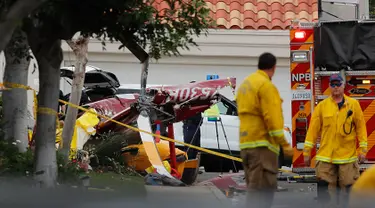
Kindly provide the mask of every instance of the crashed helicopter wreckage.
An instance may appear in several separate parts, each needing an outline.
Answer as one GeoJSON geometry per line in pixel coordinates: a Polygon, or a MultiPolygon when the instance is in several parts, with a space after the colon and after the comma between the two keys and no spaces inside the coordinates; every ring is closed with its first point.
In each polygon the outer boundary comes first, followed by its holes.
{"type": "MultiPolygon", "coordinates": [[[[123,96],[118,98],[111,98],[88,104],[87,107],[94,109],[99,113],[111,112],[111,118],[126,124],[135,124],[138,128],[146,131],[155,133],[158,129],[161,135],[174,139],[173,123],[179,122],[208,109],[219,100],[219,89],[230,86],[230,82],[234,88],[236,81],[234,77],[229,79],[213,80],[182,85],[164,87],[164,86],[148,88],[145,92],[144,99],[140,99],[140,96],[136,94],[123,96]],[[123,106],[121,111],[119,106],[123,106]]],[[[140,137],[142,144],[133,144],[123,149],[125,160],[134,165],[136,170],[141,171],[150,166],[158,173],[169,178],[177,178],[188,184],[194,183],[198,169],[199,163],[198,159],[188,160],[187,155],[175,147],[173,142],[161,141],[157,143],[154,137],[148,134],[141,132],[140,137]],[[171,170],[169,172],[164,165],[166,160],[170,161],[171,170]],[[132,154],[135,150],[139,154],[132,154]]],[[[98,134],[110,131],[124,131],[126,129],[119,125],[107,120],[101,120],[98,124],[96,129],[98,134]]]]}
{"type": "MultiPolygon", "coordinates": [[[[230,86],[233,92],[236,86],[236,79],[232,78],[217,80],[212,80],[195,83],[190,83],[185,85],[153,87],[146,90],[149,62],[150,56],[142,47],[138,45],[132,36],[125,34],[126,38],[124,46],[128,48],[140,61],[142,65],[140,82],[141,90],[139,94],[120,96],[106,97],[87,104],[83,105],[87,110],[85,113],[79,112],[74,133],[71,149],[76,149],[72,152],[78,152],[83,149],[92,139],[94,134],[100,134],[111,131],[116,132],[126,131],[126,125],[131,125],[148,132],[155,132],[160,129],[160,134],[164,135],[168,135],[169,138],[174,139],[173,123],[181,121],[194,115],[202,112],[208,109],[220,99],[219,93],[219,89],[230,86]],[[92,111],[98,115],[95,115],[87,111],[92,111]],[[105,116],[111,119],[102,119],[105,116]],[[125,125],[119,125],[118,121],[125,125]]],[[[175,184],[179,185],[184,184],[180,180],[185,181],[185,184],[190,184],[194,182],[199,166],[198,159],[188,160],[187,155],[183,153],[185,158],[177,168],[176,148],[174,142],[160,142],[161,144],[168,145],[169,149],[170,169],[165,166],[165,160],[160,157],[159,149],[154,137],[141,131],[140,136],[142,144],[135,144],[138,149],[144,148],[144,152],[139,151],[135,154],[127,154],[125,149],[123,154],[128,160],[136,160],[136,156],[147,155],[147,160],[136,162],[150,164],[150,168],[156,173],[171,180],[171,184],[175,184]],[[190,176],[188,181],[183,178],[188,169],[193,169],[196,171],[190,171],[190,176]]],[[[103,76],[108,80],[118,82],[111,73],[107,73],[103,76]]],[[[30,144],[33,144],[33,135],[30,138],[30,144]]],[[[62,128],[57,128],[57,132],[62,128]]]]}
{"type": "Polygon", "coordinates": [[[112,119],[107,120],[88,112],[84,112],[80,111],[76,124],[76,129],[73,138],[71,148],[76,151],[84,149],[92,143],[96,143],[95,138],[100,138],[94,135],[102,135],[109,132],[123,133],[128,138],[119,138],[125,140],[126,147],[123,147],[121,142],[116,143],[129,166],[134,168],[137,172],[153,173],[157,173],[171,181],[169,184],[182,185],[181,181],[188,185],[195,181],[199,167],[199,157],[195,159],[188,159],[186,153],[175,147],[174,143],[162,140],[151,135],[142,132],[138,133],[114,122],[110,120],[114,120],[127,125],[131,125],[145,131],[166,136],[174,140],[173,124],[184,120],[198,113],[202,113],[220,100],[219,92],[222,88],[229,87],[235,90],[236,78],[211,80],[180,85],[170,86],[159,86],[146,88],[142,97],[142,93],[116,95],[88,103],[82,106],[90,111],[112,119]]]}

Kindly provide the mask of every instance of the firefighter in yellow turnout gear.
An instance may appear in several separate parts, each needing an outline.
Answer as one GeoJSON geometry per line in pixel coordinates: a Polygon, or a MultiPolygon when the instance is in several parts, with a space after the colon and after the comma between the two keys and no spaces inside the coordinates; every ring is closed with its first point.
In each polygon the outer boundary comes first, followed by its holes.
{"type": "Polygon", "coordinates": [[[351,194],[352,195],[360,194],[361,193],[366,194],[370,194],[372,197],[372,199],[375,195],[375,165],[373,165],[369,168],[363,173],[361,175],[356,181],[352,187],[351,194]]]}
{"type": "Polygon", "coordinates": [[[277,188],[278,157],[280,146],[283,148],[285,155],[291,157],[293,154],[293,150],[290,145],[285,139],[283,130],[284,126],[282,111],[282,102],[278,91],[271,81],[272,76],[274,75],[276,64],[276,57],[269,53],[264,53],[259,58],[258,66],[259,70],[245,78],[244,82],[240,86],[236,98],[240,123],[240,147],[246,181],[249,193],[247,199],[247,207],[270,208],[273,200],[274,192],[277,188]]]}
{"type": "Polygon", "coordinates": [[[369,168],[363,173],[361,175],[356,181],[353,185],[350,194],[350,200],[349,207],[352,208],[366,208],[373,207],[374,202],[375,190],[375,165],[373,165],[369,168]]]}
{"type": "Polygon", "coordinates": [[[304,158],[306,165],[310,165],[311,150],[316,144],[317,138],[320,138],[320,146],[316,155],[316,174],[318,181],[318,200],[326,207],[337,207],[340,203],[347,204],[347,194],[351,187],[359,176],[359,163],[364,161],[367,150],[367,136],[366,125],[360,105],[357,100],[344,95],[344,83],[343,79],[340,75],[336,74],[330,77],[330,84],[331,96],[320,102],[314,110],[310,123],[304,146],[304,158]],[[341,198],[338,198],[337,188],[339,185],[341,198]],[[356,148],[357,137],[359,141],[359,149],[356,148]]]}

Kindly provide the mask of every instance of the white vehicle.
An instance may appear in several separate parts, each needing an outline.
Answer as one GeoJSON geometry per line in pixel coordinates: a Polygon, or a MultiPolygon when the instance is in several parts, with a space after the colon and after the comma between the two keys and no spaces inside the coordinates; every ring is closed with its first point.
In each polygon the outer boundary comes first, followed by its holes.
{"type": "MultiPolygon", "coordinates": [[[[121,84],[117,89],[116,95],[117,94],[128,94],[139,93],[141,88],[140,84],[121,84]]],[[[152,84],[147,84],[147,87],[163,86],[167,86],[169,85],[152,84]]]]}
{"type": "MultiPolygon", "coordinates": [[[[236,103],[221,95],[221,100],[217,103],[220,113],[220,120],[216,122],[208,121],[208,117],[204,117],[202,112],[203,121],[201,127],[201,147],[207,149],[233,156],[240,157],[239,140],[239,119],[237,115],[237,108],[236,103]]],[[[242,164],[238,162],[234,162],[230,160],[212,155],[208,154],[202,153],[201,160],[201,166],[204,166],[206,172],[221,172],[219,171],[227,172],[230,170],[234,171],[242,169],[242,164]],[[235,163],[236,168],[233,167],[235,163]]],[[[135,85],[121,85],[117,90],[117,94],[139,93],[140,89],[140,84],[135,85]]],[[[182,121],[174,124],[175,139],[183,142],[183,134],[182,121]]],[[[279,157],[279,166],[291,166],[291,160],[285,160],[282,151],[279,157]]],[[[284,127],[284,133],[286,138],[291,145],[291,133],[288,127],[284,127]]],[[[160,85],[147,85],[147,87],[158,86],[162,86],[160,85]]],[[[176,146],[180,146],[178,143],[176,146]]]]}

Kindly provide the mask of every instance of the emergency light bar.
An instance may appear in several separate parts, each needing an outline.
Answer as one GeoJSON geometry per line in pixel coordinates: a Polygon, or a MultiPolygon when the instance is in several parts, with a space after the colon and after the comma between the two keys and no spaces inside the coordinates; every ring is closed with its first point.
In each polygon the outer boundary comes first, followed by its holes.
{"type": "Polygon", "coordinates": [[[303,31],[296,31],[294,34],[294,38],[299,39],[305,39],[306,33],[303,31]]]}
{"type": "Polygon", "coordinates": [[[375,83],[375,79],[356,79],[354,78],[350,80],[349,79],[348,84],[355,86],[358,85],[374,85],[375,83]]]}
{"type": "Polygon", "coordinates": [[[206,80],[212,80],[219,79],[219,75],[207,75],[206,78],[206,80]]]}
{"type": "Polygon", "coordinates": [[[371,80],[362,80],[362,84],[370,84],[371,82],[371,80]]]}
{"type": "Polygon", "coordinates": [[[309,51],[291,51],[291,61],[294,62],[299,62],[297,63],[304,62],[308,62],[309,60],[309,56],[308,58],[309,51]]]}

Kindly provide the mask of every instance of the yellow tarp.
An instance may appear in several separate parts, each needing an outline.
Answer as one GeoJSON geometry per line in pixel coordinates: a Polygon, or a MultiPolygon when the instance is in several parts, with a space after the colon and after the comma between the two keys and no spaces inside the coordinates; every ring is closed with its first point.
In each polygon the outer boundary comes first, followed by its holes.
{"type": "MultiPolygon", "coordinates": [[[[91,135],[95,135],[96,131],[94,127],[99,123],[99,119],[96,115],[89,112],[85,112],[82,116],[79,117],[76,121],[75,127],[71,143],[71,147],[70,156],[71,158],[75,158],[78,149],[82,149],[84,145],[91,135]]],[[[62,132],[63,130],[62,125],[58,125],[56,131],[56,144],[57,148],[61,148],[62,146],[62,132]]],[[[90,109],[88,110],[95,113],[95,109],[90,109]]],[[[32,131],[28,133],[32,135],[32,131]]]]}
{"type": "Polygon", "coordinates": [[[92,114],[97,112],[93,109],[89,109],[90,112],[86,112],[81,116],[77,119],[71,143],[70,156],[71,158],[75,158],[77,150],[82,149],[83,149],[83,146],[87,141],[90,137],[90,136],[95,134],[96,133],[96,129],[94,128],[99,122],[100,121],[98,117],[94,114],[92,114]],[[94,113],[89,113],[92,112],[94,113]]]}
{"type": "MultiPolygon", "coordinates": [[[[85,112],[82,116],[77,119],[73,136],[71,144],[71,149],[73,150],[77,150],[77,146],[78,144],[78,148],[82,148],[80,144],[77,142],[80,142],[79,138],[80,140],[84,139],[78,137],[82,135],[80,135],[78,134],[79,128],[83,130],[86,135],[87,136],[92,135],[96,133],[96,131],[94,127],[98,124],[100,120],[99,119],[97,116],[91,113],[87,112],[85,112]]],[[[89,109],[89,111],[94,112],[96,111],[93,109],[89,109]]]]}

